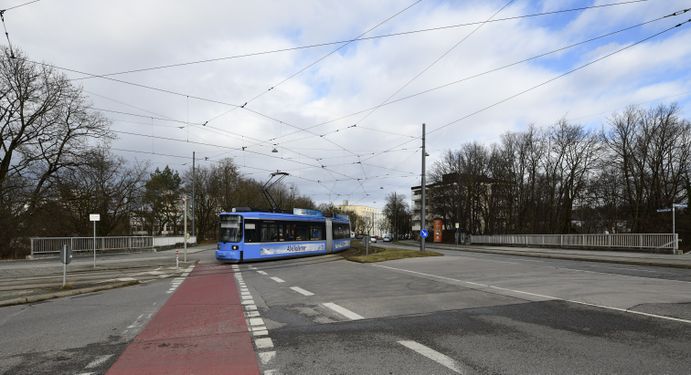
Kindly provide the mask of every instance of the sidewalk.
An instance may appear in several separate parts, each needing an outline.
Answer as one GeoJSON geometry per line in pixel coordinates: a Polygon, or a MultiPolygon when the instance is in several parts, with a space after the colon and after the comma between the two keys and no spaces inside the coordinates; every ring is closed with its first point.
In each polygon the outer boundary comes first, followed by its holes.
{"type": "MultiPolygon", "coordinates": [[[[534,257],[558,259],[616,263],[636,265],[670,267],[691,269],[691,254],[680,255],[617,251],[540,248],[513,247],[501,246],[466,245],[435,244],[427,242],[425,248],[438,250],[464,251],[469,252],[510,255],[534,257]]],[[[396,243],[403,246],[419,248],[419,243],[414,241],[402,241],[396,243]]]]}
{"type": "Polygon", "coordinates": [[[6,306],[27,303],[32,303],[44,300],[93,292],[148,282],[160,279],[178,276],[187,265],[197,261],[196,253],[212,249],[214,246],[206,246],[188,248],[188,263],[183,263],[182,249],[180,249],[180,269],[176,268],[175,249],[154,253],[136,253],[112,255],[97,255],[96,268],[93,267],[93,257],[75,257],[67,267],[66,288],[62,288],[63,266],[59,259],[53,258],[34,260],[19,260],[0,263],[0,306],[6,306]]]}

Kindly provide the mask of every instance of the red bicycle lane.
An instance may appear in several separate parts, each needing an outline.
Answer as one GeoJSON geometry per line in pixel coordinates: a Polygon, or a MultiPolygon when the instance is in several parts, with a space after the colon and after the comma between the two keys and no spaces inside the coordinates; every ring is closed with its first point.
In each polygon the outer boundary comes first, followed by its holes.
{"type": "Polygon", "coordinates": [[[259,366],[245,318],[234,275],[229,267],[214,265],[198,265],[140,333],[126,348],[106,374],[112,375],[129,374],[260,374],[259,366]]]}

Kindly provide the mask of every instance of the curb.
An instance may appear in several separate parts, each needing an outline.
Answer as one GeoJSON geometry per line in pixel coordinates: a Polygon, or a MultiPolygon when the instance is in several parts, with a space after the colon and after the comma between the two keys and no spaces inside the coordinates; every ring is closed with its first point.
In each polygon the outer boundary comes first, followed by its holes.
{"type": "MultiPolygon", "coordinates": [[[[461,248],[450,248],[427,246],[429,248],[437,250],[458,251],[495,254],[543,258],[580,261],[588,261],[606,263],[614,263],[631,265],[652,266],[687,269],[691,269],[691,264],[671,263],[652,261],[629,259],[601,258],[590,255],[576,255],[535,253],[510,251],[502,250],[498,250],[474,248],[465,247],[461,248]]],[[[414,245],[402,244],[398,243],[398,245],[410,247],[415,247],[414,245]]]]}
{"type": "Polygon", "coordinates": [[[109,284],[89,287],[55,292],[35,295],[24,297],[20,297],[2,301],[0,301],[0,307],[38,302],[50,299],[83,294],[105,290],[123,287],[140,284],[140,281],[136,280],[129,281],[119,282],[109,284]]]}

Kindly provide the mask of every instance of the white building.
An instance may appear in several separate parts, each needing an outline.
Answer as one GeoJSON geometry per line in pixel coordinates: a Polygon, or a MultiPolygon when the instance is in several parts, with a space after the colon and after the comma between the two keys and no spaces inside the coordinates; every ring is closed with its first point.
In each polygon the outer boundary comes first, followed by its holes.
{"type": "MultiPolygon", "coordinates": [[[[363,205],[350,205],[348,201],[344,201],[338,208],[345,211],[349,211],[353,212],[361,218],[362,218],[365,224],[366,231],[371,230],[370,234],[377,236],[384,236],[384,218],[381,210],[371,207],[363,205]]],[[[352,228],[353,231],[357,231],[358,228],[352,228]]]]}

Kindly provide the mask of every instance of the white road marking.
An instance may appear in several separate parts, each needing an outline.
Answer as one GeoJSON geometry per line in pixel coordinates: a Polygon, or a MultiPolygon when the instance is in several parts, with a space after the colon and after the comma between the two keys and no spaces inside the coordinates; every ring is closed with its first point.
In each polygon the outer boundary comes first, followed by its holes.
{"type": "Polygon", "coordinates": [[[260,315],[258,311],[250,311],[245,313],[246,317],[259,317],[259,315],[260,315]]]}
{"type": "Polygon", "coordinates": [[[451,370],[456,373],[460,374],[461,370],[460,366],[456,361],[449,357],[415,341],[401,340],[403,341],[398,341],[398,343],[428,358],[451,370]]]}
{"type": "Polygon", "coordinates": [[[522,294],[549,300],[557,300],[569,302],[582,305],[639,315],[667,320],[690,324],[691,324],[691,320],[684,319],[661,315],[647,313],[621,308],[568,299],[552,296],[534,293],[491,285],[487,284],[483,284],[431,274],[414,271],[393,267],[381,265],[371,265],[374,266],[399,271],[415,274],[423,276],[463,283],[470,285],[506,291],[514,293],[522,294]]]}
{"type": "Polygon", "coordinates": [[[259,318],[250,318],[249,321],[250,326],[261,326],[265,325],[263,319],[259,318]]]}
{"type": "Polygon", "coordinates": [[[278,375],[278,371],[275,369],[272,369],[264,371],[263,375],[278,375]]]}
{"type": "Polygon", "coordinates": [[[334,303],[329,302],[327,303],[323,303],[322,305],[342,315],[351,320],[355,320],[364,319],[364,317],[358,314],[338,305],[334,303]]]}
{"type": "Polygon", "coordinates": [[[104,363],[110,358],[114,355],[112,354],[108,354],[110,355],[103,355],[98,357],[93,361],[88,364],[85,368],[88,369],[97,367],[104,363]]]}
{"type": "Polygon", "coordinates": [[[244,300],[240,303],[243,305],[254,305],[254,301],[250,299],[248,300],[244,300]]]}
{"type": "Polygon", "coordinates": [[[253,310],[257,310],[257,306],[253,304],[247,304],[243,307],[245,307],[245,310],[249,311],[253,310]]]}
{"type": "Polygon", "coordinates": [[[258,326],[250,326],[250,331],[256,331],[267,330],[267,329],[264,325],[260,325],[258,326]]]}
{"type": "Polygon", "coordinates": [[[255,339],[255,344],[258,349],[260,349],[273,348],[274,346],[272,340],[269,338],[257,338],[259,339],[255,339]]]}
{"type": "Polygon", "coordinates": [[[301,294],[305,296],[312,296],[315,294],[311,292],[296,286],[292,286],[294,287],[290,287],[290,289],[301,294]]]}
{"type": "Polygon", "coordinates": [[[257,331],[252,331],[253,336],[257,337],[258,336],[268,336],[268,330],[255,330],[257,331]]]}
{"type": "Polygon", "coordinates": [[[242,294],[241,299],[246,300],[251,300],[253,299],[251,295],[243,295],[242,294]]]}
{"type": "Polygon", "coordinates": [[[267,275],[267,273],[263,271],[259,270],[256,271],[256,272],[262,275],[267,275]]]}
{"type": "Polygon", "coordinates": [[[268,352],[259,352],[258,354],[263,365],[266,365],[273,360],[276,356],[276,352],[274,351],[270,351],[268,352]]]}
{"type": "Polygon", "coordinates": [[[278,283],[282,283],[286,282],[284,280],[277,277],[270,277],[270,278],[278,283]]]}

